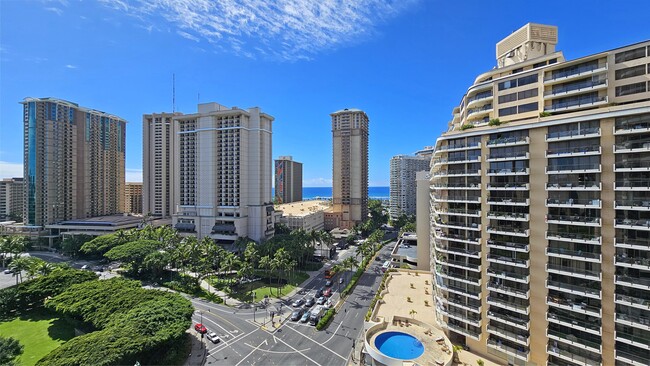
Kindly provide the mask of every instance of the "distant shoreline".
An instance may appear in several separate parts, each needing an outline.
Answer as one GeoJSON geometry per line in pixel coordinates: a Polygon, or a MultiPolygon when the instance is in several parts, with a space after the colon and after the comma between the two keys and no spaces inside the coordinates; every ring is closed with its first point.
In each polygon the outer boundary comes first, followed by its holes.
{"type": "MultiPolygon", "coordinates": [[[[327,199],[332,199],[332,187],[303,187],[303,200],[316,199],[316,198],[327,199]]],[[[380,199],[385,200],[389,199],[389,194],[390,190],[388,186],[378,186],[376,187],[369,187],[368,192],[369,198],[374,199],[380,199]]],[[[272,194],[275,195],[274,188],[272,194]]]]}

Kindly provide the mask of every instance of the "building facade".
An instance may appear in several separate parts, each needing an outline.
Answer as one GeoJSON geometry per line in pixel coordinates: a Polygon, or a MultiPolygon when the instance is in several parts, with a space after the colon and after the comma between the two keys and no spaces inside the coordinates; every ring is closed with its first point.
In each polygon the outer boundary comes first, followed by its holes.
{"type": "Polygon", "coordinates": [[[171,193],[174,186],[173,163],[173,121],[174,116],[183,115],[179,113],[154,113],[143,115],[143,168],[142,207],[143,213],[158,217],[171,217],[173,210],[173,201],[171,193]]]}
{"type": "Polygon", "coordinates": [[[17,221],[22,221],[23,211],[23,178],[9,178],[0,180],[0,221],[8,220],[17,221]]]}
{"type": "Polygon", "coordinates": [[[24,223],[29,226],[42,226],[60,221],[121,213],[124,206],[126,121],[114,115],[80,106],[75,103],[53,98],[25,98],[21,103],[24,107],[24,223]]]}
{"type": "Polygon", "coordinates": [[[454,111],[448,130],[437,140],[431,171],[431,237],[435,287],[434,298],[438,320],[448,331],[453,343],[465,342],[473,351],[497,362],[524,365],[647,365],[650,358],[650,146],[650,40],[569,61],[556,51],[557,27],[529,23],[497,44],[497,68],[478,76],[454,111]]]}
{"type": "Polygon", "coordinates": [[[368,216],[368,153],[369,119],[365,112],[357,109],[344,109],[331,114],[332,122],[333,146],[333,211],[341,228],[350,229],[355,225],[366,220],[368,216]]]}
{"type": "Polygon", "coordinates": [[[125,186],[125,205],[124,212],[134,214],[143,214],[142,208],[143,198],[142,192],[143,188],[143,183],[137,182],[127,182],[125,186]]]}
{"type": "Polygon", "coordinates": [[[417,156],[398,155],[391,158],[390,165],[390,195],[389,214],[392,219],[397,219],[401,214],[410,215],[415,215],[416,211],[416,173],[420,171],[429,171],[429,158],[417,156]]]}
{"type": "Polygon", "coordinates": [[[291,156],[280,156],[275,162],[275,198],[277,203],[288,203],[302,201],[302,163],[293,160],[291,156]]]}
{"type": "Polygon", "coordinates": [[[313,231],[317,231],[325,229],[325,211],[331,207],[331,203],[329,201],[321,200],[310,200],[306,201],[302,201],[277,205],[275,210],[281,213],[279,220],[288,227],[293,230],[302,229],[308,232],[313,231]]]}
{"type": "Polygon", "coordinates": [[[198,113],[174,116],[173,123],[174,187],[172,193],[174,204],[173,225],[185,235],[197,235],[200,239],[207,236],[221,243],[231,243],[239,237],[248,237],[258,242],[271,237],[274,233],[273,208],[271,191],[272,175],[272,123],[274,118],[256,107],[245,110],[234,107],[230,108],[214,103],[198,104],[198,113]]]}

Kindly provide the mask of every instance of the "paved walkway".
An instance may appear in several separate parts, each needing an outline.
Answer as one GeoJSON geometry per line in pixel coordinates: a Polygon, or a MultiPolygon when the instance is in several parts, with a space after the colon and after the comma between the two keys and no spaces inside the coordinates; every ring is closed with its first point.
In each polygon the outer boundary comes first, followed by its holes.
{"type": "Polygon", "coordinates": [[[205,360],[207,353],[207,349],[204,344],[202,344],[200,336],[195,332],[187,329],[186,333],[188,333],[192,341],[192,345],[190,353],[185,361],[184,366],[200,366],[204,365],[205,360]]]}

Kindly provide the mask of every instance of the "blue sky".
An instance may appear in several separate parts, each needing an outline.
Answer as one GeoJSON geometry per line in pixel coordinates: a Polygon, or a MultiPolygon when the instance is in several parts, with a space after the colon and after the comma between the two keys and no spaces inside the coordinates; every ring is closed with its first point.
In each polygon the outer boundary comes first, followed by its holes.
{"type": "Polygon", "coordinates": [[[272,156],[290,155],[304,164],[304,186],[331,186],[332,148],[329,113],[344,108],[363,108],[370,118],[370,186],[389,185],[389,159],[396,154],[410,154],[424,146],[433,144],[451,117],[452,110],[477,75],[495,66],[495,43],[530,21],[559,26],[559,45],[567,60],[650,39],[649,1],[502,1],[492,4],[486,1],[376,0],[145,0],[0,0],[0,177],[22,176],[22,106],[17,103],[27,96],[61,98],[124,117],[129,123],[127,129],[127,180],[141,180],[142,114],[172,110],[172,74],[176,74],[176,111],[195,113],[198,100],[243,108],[258,106],[275,117],[272,156]]]}

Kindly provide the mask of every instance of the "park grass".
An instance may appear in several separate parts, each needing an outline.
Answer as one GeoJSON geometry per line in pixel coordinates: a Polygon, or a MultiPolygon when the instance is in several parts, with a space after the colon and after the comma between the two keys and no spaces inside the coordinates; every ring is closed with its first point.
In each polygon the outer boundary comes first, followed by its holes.
{"type": "Polygon", "coordinates": [[[8,321],[0,322],[0,334],[12,337],[18,340],[24,347],[24,351],[16,360],[18,365],[27,366],[32,366],[43,357],[61,345],[75,336],[74,327],[64,319],[60,318],[55,314],[44,311],[34,311],[8,321]]]}
{"type": "MultiPolygon", "coordinates": [[[[262,301],[265,297],[274,298],[278,298],[287,294],[296,288],[296,287],[309,278],[308,274],[304,272],[296,272],[291,276],[282,277],[287,280],[283,286],[278,287],[277,277],[271,278],[271,283],[266,279],[234,287],[228,287],[228,279],[211,277],[209,281],[215,288],[229,292],[229,297],[244,302],[250,302],[252,297],[251,292],[255,292],[254,302],[262,301]]],[[[261,276],[267,274],[257,273],[261,276]]]]}

